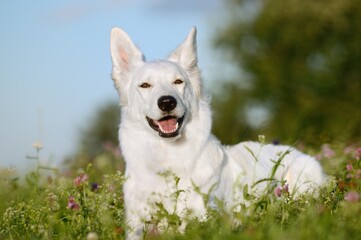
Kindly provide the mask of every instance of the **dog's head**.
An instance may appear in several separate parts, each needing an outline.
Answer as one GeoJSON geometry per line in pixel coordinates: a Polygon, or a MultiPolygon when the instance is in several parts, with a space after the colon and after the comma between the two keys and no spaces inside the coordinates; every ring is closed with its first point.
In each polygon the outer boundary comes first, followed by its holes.
{"type": "Polygon", "coordinates": [[[197,110],[197,105],[198,101],[202,96],[202,84],[197,64],[196,37],[196,28],[192,28],[184,42],[165,60],[160,60],[147,62],[143,54],[134,44],[128,35],[122,30],[118,28],[113,28],[111,34],[111,53],[113,65],[112,75],[115,85],[120,97],[120,103],[133,122],[139,122],[161,137],[176,139],[180,136],[184,127],[185,123],[191,119],[191,112],[197,110]]]}

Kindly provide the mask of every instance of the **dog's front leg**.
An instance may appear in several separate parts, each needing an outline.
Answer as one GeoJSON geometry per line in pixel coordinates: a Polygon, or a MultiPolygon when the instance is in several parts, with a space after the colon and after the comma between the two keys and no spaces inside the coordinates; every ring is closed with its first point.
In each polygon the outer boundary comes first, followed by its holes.
{"type": "Polygon", "coordinates": [[[137,181],[133,178],[129,177],[124,184],[124,198],[126,223],[128,228],[126,232],[126,239],[131,240],[143,239],[144,232],[145,228],[145,222],[148,220],[144,218],[151,213],[147,212],[148,207],[147,204],[147,200],[149,197],[149,193],[144,187],[139,185],[139,181],[137,181]]]}

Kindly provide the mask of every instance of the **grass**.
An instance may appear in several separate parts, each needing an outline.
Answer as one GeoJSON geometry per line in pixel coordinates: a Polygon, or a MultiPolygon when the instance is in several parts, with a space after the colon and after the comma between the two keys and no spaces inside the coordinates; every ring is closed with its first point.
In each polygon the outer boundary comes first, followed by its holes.
{"type": "MultiPolygon", "coordinates": [[[[149,231],[144,238],[151,239],[361,239],[360,221],[361,207],[360,197],[361,185],[361,148],[335,148],[325,144],[318,156],[327,172],[333,179],[328,186],[324,187],[316,197],[308,195],[295,198],[288,191],[286,186],[279,187],[261,196],[250,196],[244,191],[251,204],[242,207],[242,211],[230,214],[220,208],[208,210],[208,218],[201,222],[190,218],[184,233],[180,234],[177,230],[182,221],[179,217],[166,211],[161,204],[157,204],[158,212],[153,216],[151,224],[155,225],[165,218],[169,223],[160,235],[157,231],[149,231]]],[[[5,169],[1,171],[0,194],[0,239],[125,239],[126,225],[124,219],[124,211],[122,191],[123,175],[119,172],[94,177],[92,172],[92,165],[79,171],[65,173],[43,166],[39,162],[39,157],[41,146],[35,145],[36,155],[28,158],[38,162],[37,169],[27,174],[23,182],[13,169],[5,169]],[[96,183],[92,179],[102,179],[96,183]]]]}

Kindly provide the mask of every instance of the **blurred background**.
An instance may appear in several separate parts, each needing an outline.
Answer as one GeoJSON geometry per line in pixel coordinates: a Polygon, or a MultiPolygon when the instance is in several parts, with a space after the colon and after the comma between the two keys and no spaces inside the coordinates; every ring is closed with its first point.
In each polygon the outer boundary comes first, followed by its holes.
{"type": "Polygon", "coordinates": [[[34,165],[25,157],[34,153],[31,145],[38,140],[44,145],[41,153],[43,164],[65,168],[81,168],[92,162],[95,170],[106,172],[123,169],[117,138],[117,127],[119,120],[118,98],[110,77],[111,65],[109,50],[109,32],[114,25],[126,30],[149,60],[163,58],[180,44],[194,24],[198,29],[199,64],[205,81],[206,89],[211,92],[214,115],[213,132],[225,145],[247,140],[257,140],[259,134],[264,134],[269,142],[302,145],[318,149],[324,143],[354,144],[361,142],[361,0],[228,0],[188,0],[184,1],[168,0],[111,0],[75,1],[64,0],[54,2],[4,1],[0,3],[0,154],[1,168],[15,167],[19,171],[24,171],[34,165]]]}

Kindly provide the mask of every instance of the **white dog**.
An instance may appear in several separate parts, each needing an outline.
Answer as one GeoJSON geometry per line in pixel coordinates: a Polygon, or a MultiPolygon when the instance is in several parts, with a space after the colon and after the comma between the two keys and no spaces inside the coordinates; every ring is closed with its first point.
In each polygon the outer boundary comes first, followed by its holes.
{"type": "Polygon", "coordinates": [[[321,167],[315,159],[288,146],[265,145],[254,142],[245,142],[229,147],[223,147],[211,133],[211,112],[208,98],[203,95],[201,78],[197,63],[196,38],[196,29],[192,28],[184,42],[166,60],[146,61],[142,53],[133,43],[128,35],[122,29],[114,28],[111,33],[111,53],[113,65],[112,77],[120,97],[121,111],[121,122],[119,132],[120,145],[126,162],[126,181],[124,185],[124,195],[127,221],[131,229],[127,234],[128,239],[137,239],[142,237],[146,221],[150,219],[155,202],[161,202],[168,211],[184,216],[190,212],[195,217],[202,218],[206,212],[204,197],[205,193],[209,198],[209,205],[215,199],[223,200],[226,205],[230,207],[242,201],[241,187],[247,184],[255,193],[265,190],[267,181],[254,185],[259,180],[271,178],[276,182],[286,181],[290,191],[301,193],[308,191],[311,187],[321,185],[326,178],[321,167]],[[171,182],[166,173],[170,173],[180,179],[171,182]],[[173,193],[177,190],[181,190],[175,199],[173,193]],[[273,167],[278,160],[278,168],[273,167]]]}

